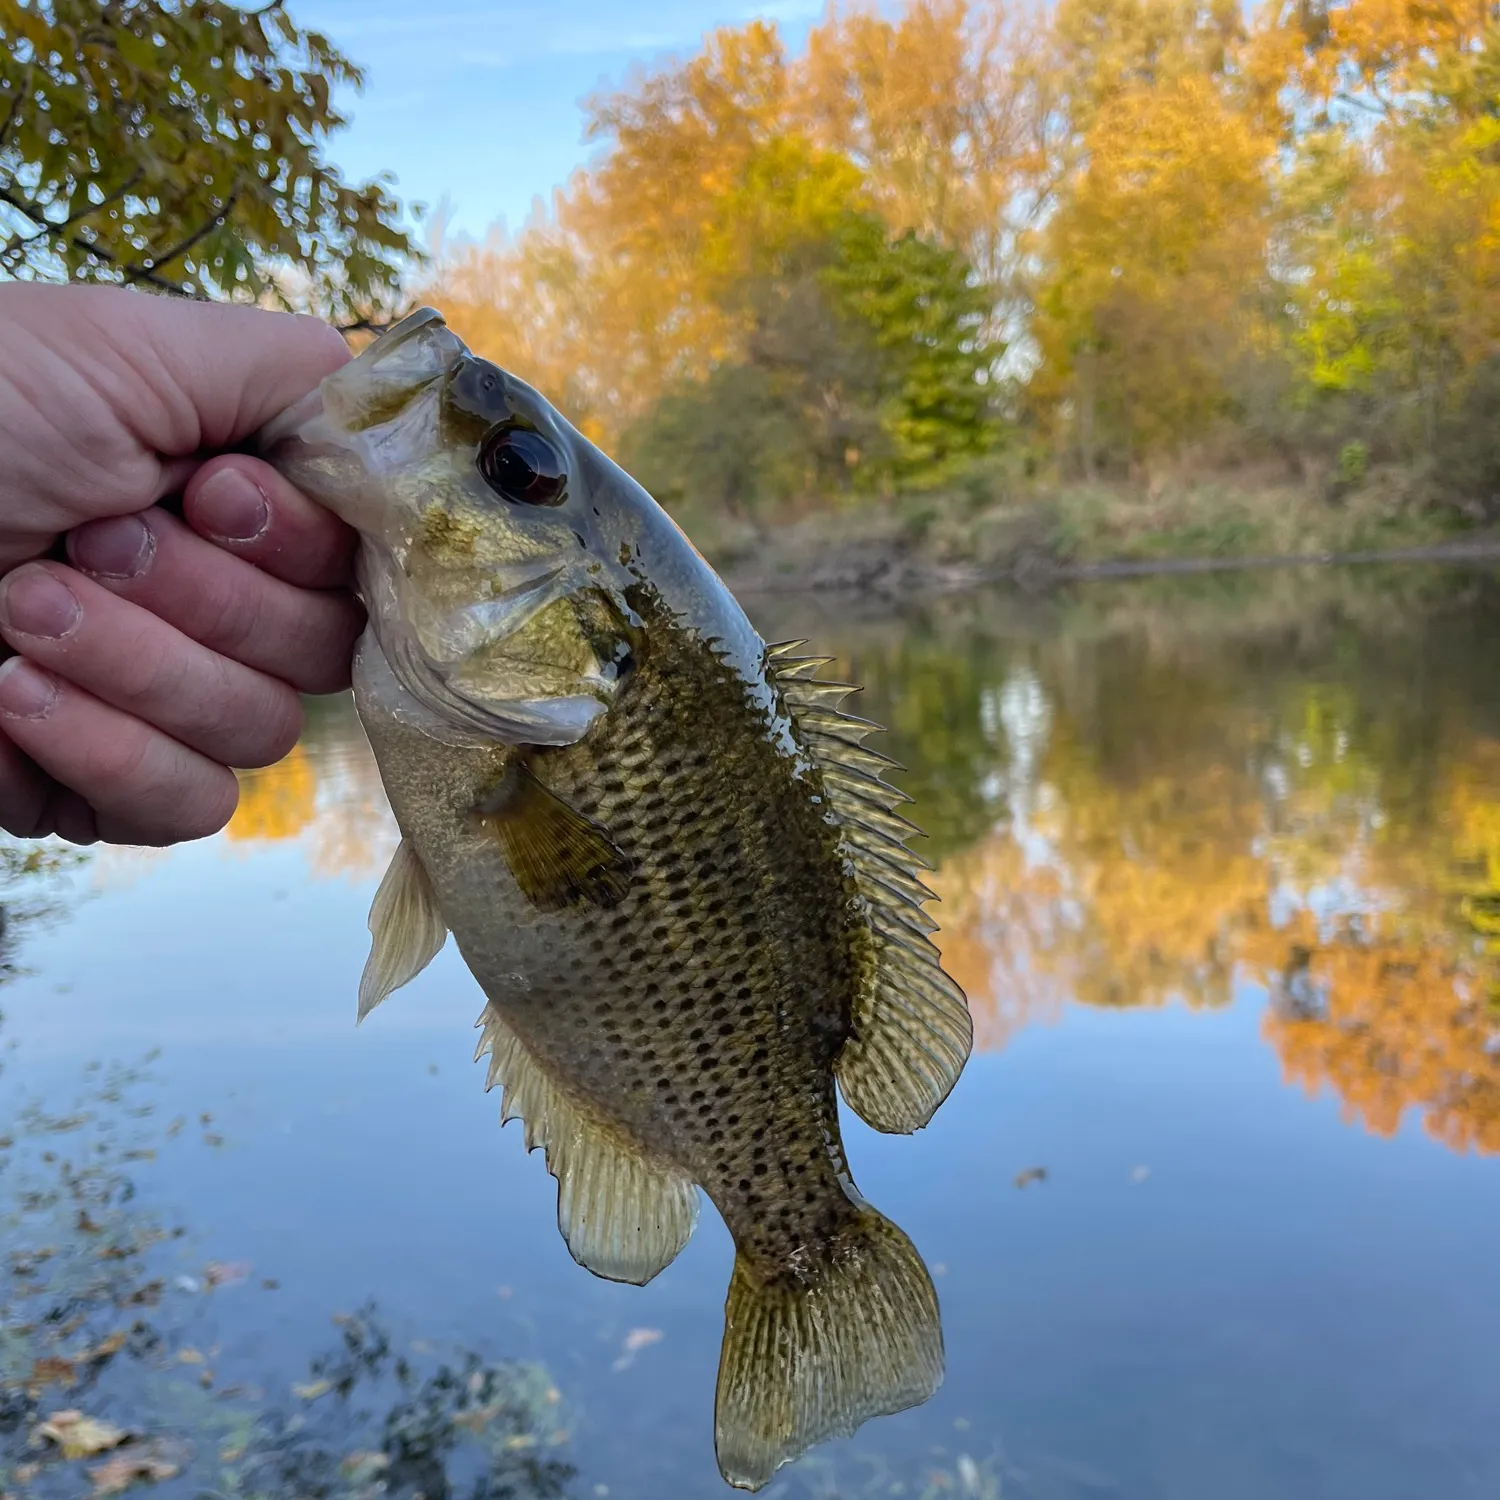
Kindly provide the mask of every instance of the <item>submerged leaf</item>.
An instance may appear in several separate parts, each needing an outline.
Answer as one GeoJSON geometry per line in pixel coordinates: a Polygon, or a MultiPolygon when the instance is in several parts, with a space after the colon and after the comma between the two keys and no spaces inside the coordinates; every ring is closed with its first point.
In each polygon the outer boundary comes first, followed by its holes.
{"type": "Polygon", "coordinates": [[[110,1423],[88,1417],[78,1410],[65,1410],[53,1414],[36,1428],[36,1437],[55,1443],[65,1459],[84,1458],[119,1447],[131,1439],[130,1433],[110,1423]]]}

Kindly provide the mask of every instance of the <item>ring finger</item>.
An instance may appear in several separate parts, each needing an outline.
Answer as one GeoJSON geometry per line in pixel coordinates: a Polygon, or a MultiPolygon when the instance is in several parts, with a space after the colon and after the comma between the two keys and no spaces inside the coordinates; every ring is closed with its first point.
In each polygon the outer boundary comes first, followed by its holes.
{"type": "Polygon", "coordinates": [[[270,764],[291,750],[301,726],[301,705],[296,693],[287,685],[214,652],[146,610],[115,596],[74,570],[51,562],[25,565],[0,580],[0,636],[24,656],[126,714],[145,720],[191,749],[222,764],[249,767],[270,764]]]}

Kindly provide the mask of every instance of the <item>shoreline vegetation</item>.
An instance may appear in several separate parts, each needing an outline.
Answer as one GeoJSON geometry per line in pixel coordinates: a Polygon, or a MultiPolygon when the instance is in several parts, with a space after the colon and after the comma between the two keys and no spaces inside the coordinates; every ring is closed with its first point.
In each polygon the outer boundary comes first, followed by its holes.
{"type": "Polygon", "coordinates": [[[947,593],[998,582],[1040,590],[1086,580],[1283,567],[1391,563],[1500,561],[1500,527],[1465,524],[1451,512],[1391,501],[1391,488],[1379,486],[1333,501],[1285,486],[1238,487],[1221,479],[1157,494],[1121,487],[1082,487],[1032,495],[1015,502],[985,503],[954,496],[910,497],[876,506],[814,507],[799,513],[736,522],[706,509],[674,507],[676,519],[733,590],[750,594],[819,592],[889,594],[912,590],[947,593]]]}
{"type": "Polygon", "coordinates": [[[1012,0],[836,0],[795,39],[764,18],[716,29],[682,55],[656,57],[581,102],[590,157],[518,231],[466,241],[400,204],[386,178],[348,182],[324,151],[348,120],[337,103],[362,84],[357,64],[277,3],[247,12],[226,0],[152,0],[101,10],[94,0],[0,3],[0,278],[88,279],[317,310],[359,343],[419,303],[435,304],[470,346],[532,384],[651,491],[738,586],[890,587],[904,580],[1042,579],[1298,559],[1475,555],[1500,516],[1500,7],[1368,0],[1056,0],[1039,7],[1012,0]]]}

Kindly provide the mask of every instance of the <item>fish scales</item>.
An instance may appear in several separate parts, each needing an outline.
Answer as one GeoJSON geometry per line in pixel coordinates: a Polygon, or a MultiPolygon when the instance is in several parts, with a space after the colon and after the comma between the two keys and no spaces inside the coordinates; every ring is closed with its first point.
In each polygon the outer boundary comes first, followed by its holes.
{"type": "Polygon", "coordinates": [[[764,643],[708,565],[654,501],[529,387],[469,352],[430,308],[403,321],[262,434],[262,450],[295,483],[359,530],[358,581],[370,618],[355,659],[355,698],[403,836],[370,910],[371,951],[359,989],[360,1020],[424,968],[451,934],[486,996],[479,1048],[504,1104],[558,1181],[558,1225],[574,1258],[597,1275],[644,1284],[671,1262],[692,1234],[702,1189],[736,1241],[715,1404],[715,1452],[726,1480],[752,1490],[813,1444],[929,1398],[942,1378],[943,1344],[934,1284],[910,1240],[857,1193],[840,1139],[838,1095],[878,1130],[908,1133],[928,1123],[969,1057],[973,1030],[962,994],[942,969],[901,798],[883,779],[888,762],[862,745],[874,726],[843,712],[848,685],[822,680],[823,660],[764,643]]]}
{"type": "Polygon", "coordinates": [[[848,1031],[860,956],[847,939],[846,907],[858,894],[842,864],[815,766],[786,775],[785,709],[752,691],[703,644],[671,632],[643,648],[633,689],[595,735],[531,759],[549,789],[609,832],[639,874],[628,893],[576,940],[576,915],[538,912],[517,888],[495,843],[474,828],[471,810],[503,773],[505,755],[477,751],[460,766],[434,762],[420,736],[382,745],[387,787],[403,830],[418,845],[464,958],[490,997],[537,1056],[568,1072],[575,1094],[629,1132],[638,1148],[687,1170],[711,1195],[742,1247],[772,1266],[849,1216],[831,1067],[848,1031]],[[525,944],[553,947],[558,962],[536,964],[525,984],[517,984],[517,931],[529,931],[525,944]]]}

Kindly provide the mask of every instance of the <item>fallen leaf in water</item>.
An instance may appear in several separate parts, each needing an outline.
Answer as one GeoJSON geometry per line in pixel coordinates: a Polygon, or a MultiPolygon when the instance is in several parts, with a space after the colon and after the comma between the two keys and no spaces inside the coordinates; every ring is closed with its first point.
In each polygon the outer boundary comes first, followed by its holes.
{"type": "Polygon", "coordinates": [[[617,1372],[624,1370],[632,1364],[637,1353],[662,1339],[663,1335],[662,1330],[650,1328],[634,1328],[628,1333],[622,1344],[622,1353],[614,1362],[612,1368],[617,1372]]]}
{"type": "Polygon", "coordinates": [[[504,1448],[509,1451],[522,1451],[530,1448],[535,1445],[535,1437],[529,1434],[516,1434],[507,1438],[504,1443],[504,1448]]]}
{"type": "Polygon", "coordinates": [[[1042,1183],[1048,1181],[1048,1171],[1046,1167],[1038,1166],[1025,1169],[1014,1178],[1014,1186],[1018,1189],[1024,1189],[1033,1182],[1042,1183]]]}
{"type": "Polygon", "coordinates": [[[122,1160],[129,1161],[149,1161],[157,1159],[156,1149],[144,1148],[125,1152],[122,1160]]]}
{"type": "Polygon", "coordinates": [[[79,1233],[97,1234],[102,1232],[102,1226],[92,1219],[86,1210],[80,1210],[76,1222],[76,1228],[79,1233]]]}
{"type": "Polygon", "coordinates": [[[165,1134],[167,1138],[174,1138],[178,1136],[186,1124],[184,1117],[179,1116],[172,1121],[165,1130],[165,1134]]]}
{"type": "Polygon", "coordinates": [[[237,1285],[247,1280],[253,1270],[249,1263],[212,1261],[207,1264],[204,1270],[204,1281],[208,1287],[213,1288],[237,1285]]]}
{"type": "Polygon", "coordinates": [[[226,1464],[234,1464],[244,1457],[247,1451],[247,1445],[243,1443],[238,1443],[221,1448],[219,1455],[220,1461],[226,1464]]]}
{"type": "Polygon", "coordinates": [[[127,1334],[121,1330],[103,1339],[100,1343],[79,1356],[79,1363],[101,1363],[111,1358],[123,1349],[127,1341],[127,1334]]]}
{"type": "Polygon", "coordinates": [[[44,1356],[35,1359],[27,1385],[35,1392],[52,1384],[70,1387],[76,1382],[77,1370],[73,1361],[55,1356],[44,1356]]]}
{"type": "Polygon", "coordinates": [[[332,1381],[322,1379],[310,1383],[300,1384],[293,1384],[292,1389],[293,1394],[302,1400],[310,1402],[318,1399],[332,1390],[332,1381]]]}
{"type": "Polygon", "coordinates": [[[340,1466],[341,1472],[355,1485],[367,1484],[373,1480],[390,1465],[391,1460],[387,1454],[377,1451],[357,1451],[350,1454],[343,1459],[340,1466]]]}
{"type": "Polygon", "coordinates": [[[205,1363],[205,1357],[198,1349],[191,1347],[187,1347],[178,1351],[177,1358],[178,1362],[190,1365],[201,1365],[205,1363]]]}
{"type": "Polygon", "coordinates": [[[88,1417],[78,1410],[65,1410],[53,1414],[37,1427],[35,1436],[52,1442],[59,1448],[65,1460],[89,1457],[116,1448],[130,1439],[131,1434],[113,1424],[88,1417]]]}
{"type": "Polygon", "coordinates": [[[88,1472],[93,1482],[92,1497],[103,1497],[122,1493],[138,1481],[159,1482],[171,1479],[179,1473],[178,1465],[146,1452],[138,1454],[124,1453],[89,1468],[88,1472]]]}

